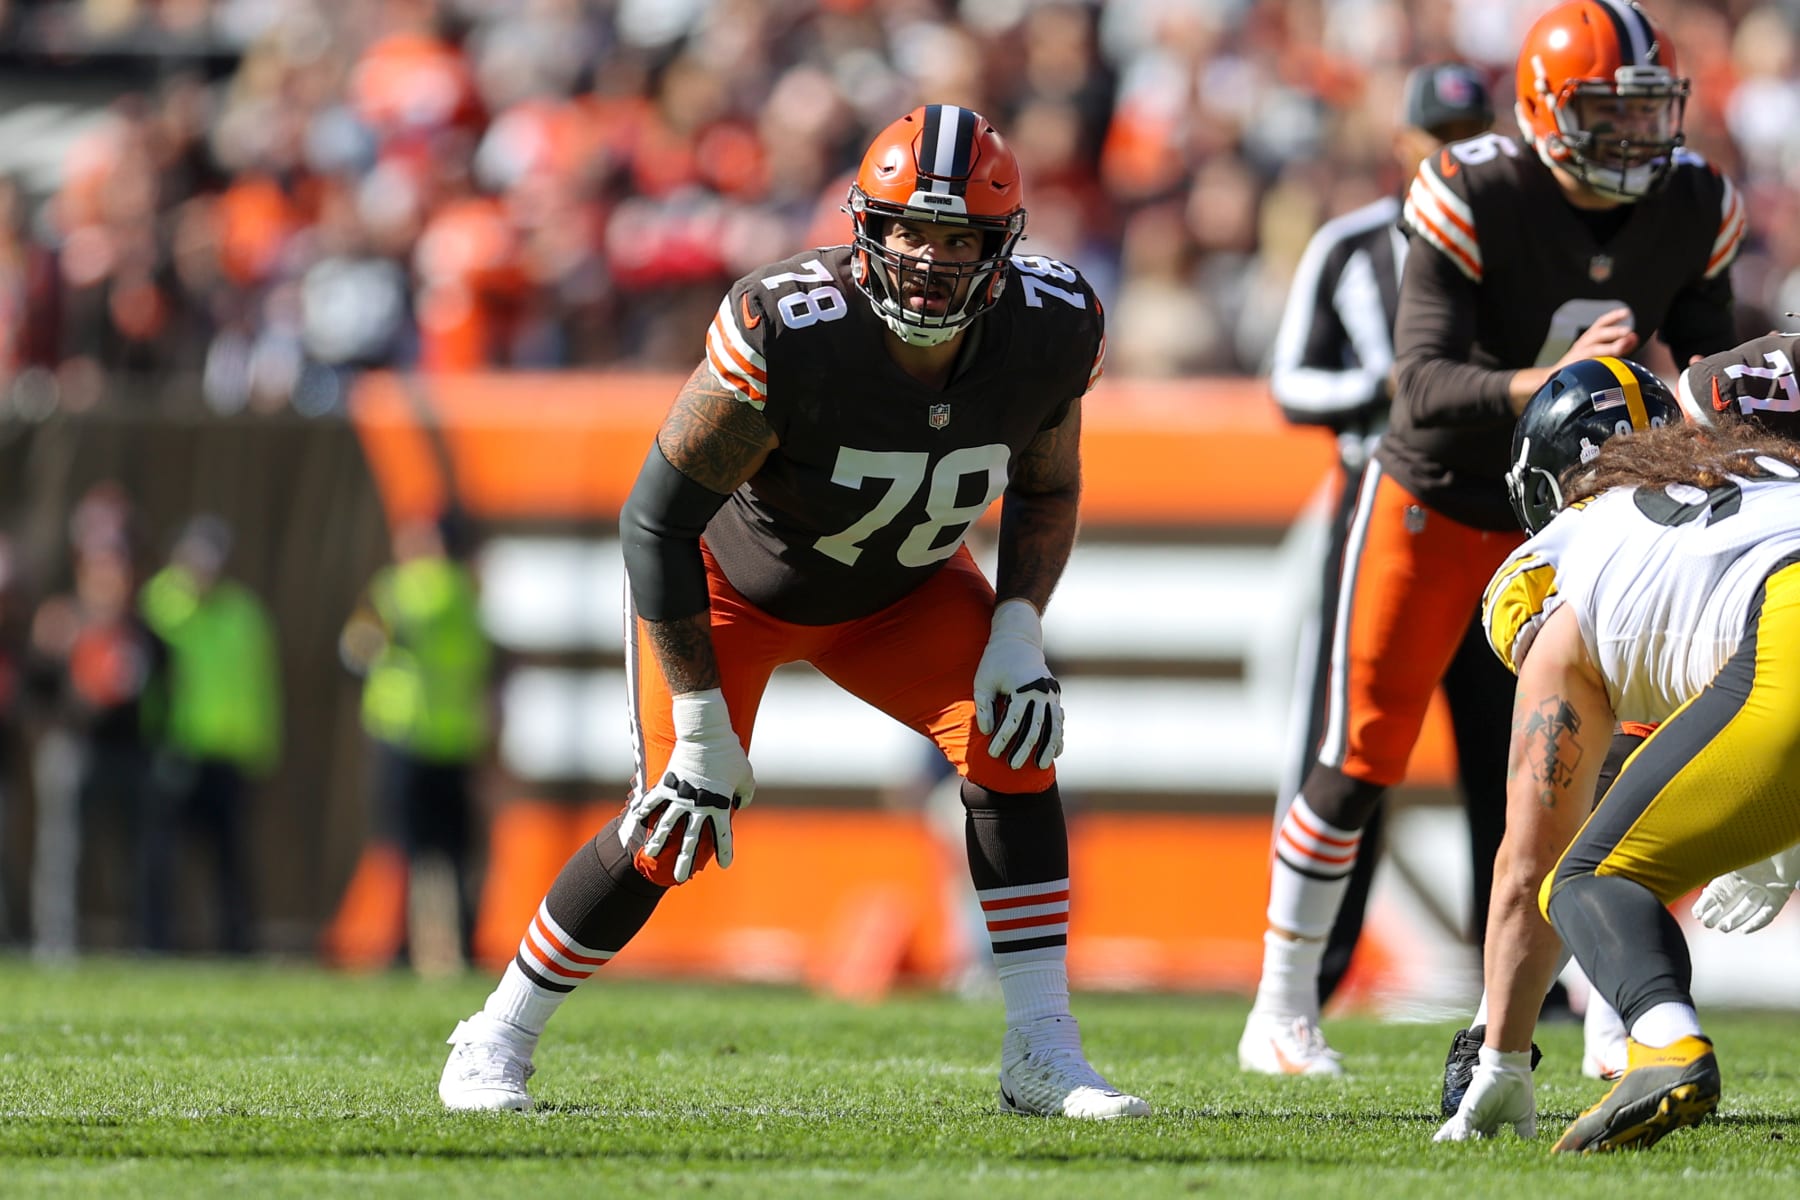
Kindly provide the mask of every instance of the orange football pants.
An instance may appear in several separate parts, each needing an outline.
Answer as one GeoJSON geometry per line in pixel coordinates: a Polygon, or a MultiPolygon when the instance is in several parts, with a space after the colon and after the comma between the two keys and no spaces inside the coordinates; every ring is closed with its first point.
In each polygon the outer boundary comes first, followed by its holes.
{"type": "MultiPolygon", "coordinates": [[[[1031,760],[1019,771],[987,753],[988,738],[977,731],[971,686],[990,631],[996,594],[964,546],[914,592],[871,616],[830,626],[798,625],[780,621],[753,605],[728,582],[703,543],[711,606],[711,633],[724,695],[735,731],[748,753],[761,701],[774,668],[789,662],[807,661],[844,690],[932,740],[962,776],[993,792],[1016,794],[1041,793],[1055,782],[1054,768],[1040,769],[1031,760]]],[[[637,767],[632,794],[638,795],[664,772],[674,747],[671,689],[659,668],[643,619],[639,619],[627,662],[637,767]]]]}
{"type": "Polygon", "coordinates": [[[1347,535],[1339,601],[1340,619],[1333,636],[1325,730],[1318,761],[1362,782],[1391,787],[1403,779],[1433,692],[1444,675],[1480,603],[1485,587],[1508,553],[1524,541],[1521,533],[1480,531],[1428,509],[1383,470],[1377,460],[1366,473],[1347,535]]]}

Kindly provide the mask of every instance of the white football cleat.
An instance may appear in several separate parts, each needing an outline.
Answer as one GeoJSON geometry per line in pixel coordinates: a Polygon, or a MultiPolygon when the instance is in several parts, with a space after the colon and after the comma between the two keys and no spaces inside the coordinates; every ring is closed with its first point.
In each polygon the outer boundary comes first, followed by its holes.
{"type": "Polygon", "coordinates": [[[1316,1021],[1306,1016],[1280,1016],[1252,1011],[1238,1045],[1239,1066],[1244,1071],[1272,1075],[1339,1077],[1344,1074],[1340,1055],[1328,1046],[1316,1021]]]}
{"type": "Polygon", "coordinates": [[[1040,1019],[1029,1026],[1009,1028],[1004,1036],[999,1083],[1001,1109],[1018,1114],[1095,1120],[1147,1116],[1151,1110],[1146,1100],[1115,1090],[1087,1061],[1082,1051],[1078,1025],[1071,1015],[1040,1019]]]}
{"type": "Polygon", "coordinates": [[[531,1060],[534,1039],[483,1013],[478,1013],[459,1024],[447,1040],[452,1048],[440,1079],[439,1097],[446,1108],[453,1111],[529,1111],[534,1103],[525,1086],[535,1069],[531,1060]]]}

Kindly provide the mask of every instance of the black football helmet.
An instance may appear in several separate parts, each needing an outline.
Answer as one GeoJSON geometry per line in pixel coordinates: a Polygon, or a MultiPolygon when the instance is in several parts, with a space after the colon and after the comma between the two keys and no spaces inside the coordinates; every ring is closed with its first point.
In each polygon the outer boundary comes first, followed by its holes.
{"type": "Polygon", "coordinates": [[[1602,443],[1613,435],[1682,421],[1681,408],[1667,386],[1648,369],[1630,360],[1605,357],[1580,360],[1559,370],[1531,397],[1516,426],[1512,445],[1512,464],[1505,478],[1515,515],[1529,535],[1541,531],[1563,507],[1562,478],[1568,469],[1594,459],[1602,443]]]}

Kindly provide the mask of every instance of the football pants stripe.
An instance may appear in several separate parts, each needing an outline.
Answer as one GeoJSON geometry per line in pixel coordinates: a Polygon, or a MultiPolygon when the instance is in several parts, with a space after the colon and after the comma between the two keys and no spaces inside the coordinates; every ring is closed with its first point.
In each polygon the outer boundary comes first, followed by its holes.
{"type": "Polygon", "coordinates": [[[1347,725],[1349,702],[1349,634],[1356,583],[1379,483],[1384,474],[1378,460],[1371,458],[1366,469],[1346,528],[1335,620],[1333,624],[1326,698],[1325,728],[1317,755],[1318,761],[1335,766],[1342,764],[1348,749],[1347,725]]]}
{"type": "Polygon", "coordinates": [[[632,752],[633,770],[629,797],[632,801],[646,793],[648,786],[647,752],[641,712],[642,663],[640,659],[639,624],[628,572],[623,583],[623,638],[625,655],[627,720],[632,752]]]}

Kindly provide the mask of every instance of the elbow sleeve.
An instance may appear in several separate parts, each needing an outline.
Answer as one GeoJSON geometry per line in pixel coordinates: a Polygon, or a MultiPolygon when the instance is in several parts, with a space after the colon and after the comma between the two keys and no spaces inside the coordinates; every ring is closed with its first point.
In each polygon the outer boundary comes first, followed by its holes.
{"type": "Polygon", "coordinates": [[[668,461],[658,444],[653,443],[619,518],[623,555],[630,591],[639,616],[654,621],[678,619],[702,612],[709,608],[709,596],[699,539],[707,524],[728,499],[689,478],[668,461]]]}

